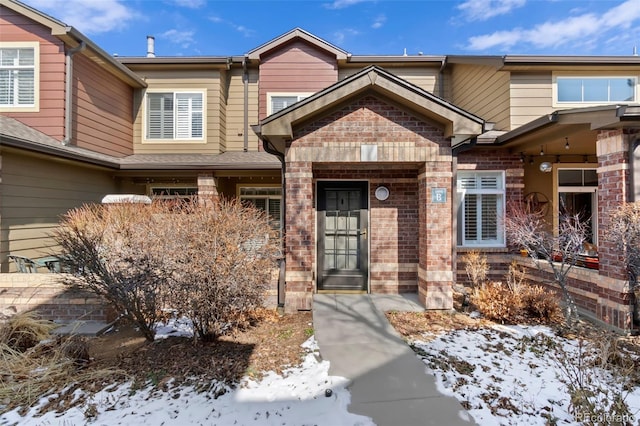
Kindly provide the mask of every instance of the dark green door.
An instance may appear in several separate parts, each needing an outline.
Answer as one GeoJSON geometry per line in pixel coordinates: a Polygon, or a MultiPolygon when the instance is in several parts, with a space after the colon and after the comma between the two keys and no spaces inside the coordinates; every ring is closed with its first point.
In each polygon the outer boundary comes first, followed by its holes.
{"type": "Polygon", "coordinates": [[[318,218],[318,290],[367,290],[368,264],[368,182],[325,182],[318,182],[317,204],[318,218]]]}

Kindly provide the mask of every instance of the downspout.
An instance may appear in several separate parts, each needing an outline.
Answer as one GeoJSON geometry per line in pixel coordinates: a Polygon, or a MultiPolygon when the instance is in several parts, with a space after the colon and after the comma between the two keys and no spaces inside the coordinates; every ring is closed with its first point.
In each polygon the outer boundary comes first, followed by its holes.
{"type": "Polygon", "coordinates": [[[77,53],[84,50],[86,47],[86,43],[80,40],[80,44],[74,48],[67,50],[65,61],[66,72],[65,79],[65,105],[64,128],[65,136],[61,143],[65,146],[71,144],[72,134],[72,119],[73,97],[73,61],[72,57],[77,53]]]}
{"type": "MultiPolygon", "coordinates": [[[[265,152],[277,156],[281,163],[282,189],[281,213],[282,215],[281,220],[282,230],[285,235],[287,219],[286,208],[286,199],[285,180],[286,166],[285,155],[277,150],[269,141],[261,136],[260,138],[262,141],[265,152]]],[[[285,304],[285,286],[286,282],[285,280],[286,262],[285,258],[286,248],[286,240],[282,239],[283,249],[283,256],[280,262],[280,272],[277,290],[277,302],[279,308],[283,308],[285,304]]]]}
{"type": "Polygon", "coordinates": [[[243,147],[244,152],[248,152],[248,105],[249,97],[248,82],[249,78],[248,67],[248,57],[249,56],[245,55],[242,62],[243,72],[244,96],[244,112],[243,147]]]}
{"type": "Polygon", "coordinates": [[[446,57],[441,61],[441,66],[439,70],[439,97],[444,99],[445,98],[444,89],[445,91],[444,75],[444,71],[447,65],[447,57],[446,57]]]}

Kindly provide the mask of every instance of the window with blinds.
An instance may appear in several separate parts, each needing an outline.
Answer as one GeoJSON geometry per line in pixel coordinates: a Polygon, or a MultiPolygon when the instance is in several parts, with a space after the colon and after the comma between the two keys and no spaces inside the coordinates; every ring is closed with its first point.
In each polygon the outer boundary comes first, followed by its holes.
{"type": "Polygon", "coordinates": [[[0,107],[33,107],[35,104],[35,71],[36,65],[35,48],[0,48],[0,107]]]}
{"type": "Polygon", "coordinates": [[[468,172],[460,171],[458,175],[457,185],[458,205],[458,228],[457,243],[461,246],[504,246],[505,242],[503,222],[504,214],[505,185],[504,180],[504,172],[468,172]]]}
{"type": "Polygon", "coordinates": [[[240,198],[243,202],[247,202],[253,204],[257,208],[264,211],[268,214],[270,226],[278,233],[279,237],[281,233],[281,225],[282,221],[281,214],[282,189],[279,187],[240,187],[240,198]]]}
{"type": "Polygon", "coordinates": [[[268,111],[268,115],[276,113],[294,104],[299,101],[304,99],[310,95],[296,94],[291,94],[273,95],[272,93],[269,97],[269,106],[270,110],[268,111]]]}
{"type": "Polygon", "coordinates": [[[147,139],[174,139],[179,140],[202,139],[204,135],[204,97],[203,93],[169,92],[165,93],[147,93],[147,130],[146,135],[147,139]]]}

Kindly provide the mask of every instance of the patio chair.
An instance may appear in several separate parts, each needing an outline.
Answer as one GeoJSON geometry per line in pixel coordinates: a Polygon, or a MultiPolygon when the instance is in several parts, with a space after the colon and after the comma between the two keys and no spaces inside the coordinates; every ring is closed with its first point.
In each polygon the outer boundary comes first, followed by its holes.
{"type": "Polygon", "coordinates": [[[36,262],[29,258],[23,256],[13,255],[9,255],[8,258],[14,262],[16,266],[17,271],[21,273],[38,273],[38,268],[36,262]]]}

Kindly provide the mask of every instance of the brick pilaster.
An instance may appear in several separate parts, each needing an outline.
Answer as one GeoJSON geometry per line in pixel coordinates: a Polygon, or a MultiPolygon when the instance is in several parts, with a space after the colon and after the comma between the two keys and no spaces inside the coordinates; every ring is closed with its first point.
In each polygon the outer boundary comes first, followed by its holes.
{"type": "Polygon", "coordinates": [[[427,309],[453,309],[453,262],[452,239],[452,187],[452,164],[448,162],[429,162],[420,170],[418,178],[419,206],[419,261],[418,276],[419,298],[427,309]],[[446,192],[446,202],[432,202],[432,190],[437,188],[444,188],[446,192]]]}
{"type": "Polygon", "coordinates": [[[217,188],[217,179],[213,177],[213,174],[209,173],[199,174],[197,178],[198,192],[198,203],[206,205],[213,205],[219,201],[219,196],[217,188]]]}

